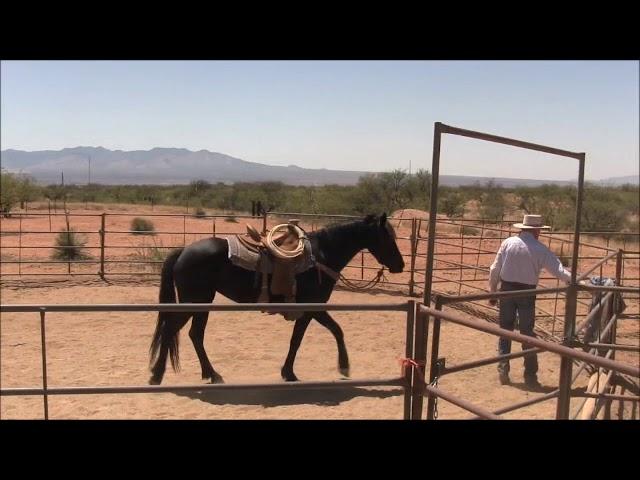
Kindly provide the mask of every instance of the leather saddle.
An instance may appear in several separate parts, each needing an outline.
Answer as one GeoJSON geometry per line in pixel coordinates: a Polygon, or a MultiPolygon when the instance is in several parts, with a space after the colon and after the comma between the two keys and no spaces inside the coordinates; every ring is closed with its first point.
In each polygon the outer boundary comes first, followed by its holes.
{"type": "MultiPolygon", "coordinates": [[[[286,224],[278,225],[263,235],[250,225],[246,225],[247,231],[246,235],[237,235],[238,242],[250,253],[251,260],[248,265],[245,260],[243,267],[261,273],[262,283],[258,303],[268,303],[270,299],[270,294],[284,296],[285,303],[294,303],[296,298],[296,275],[312,265],[309,260],[311,257],[310,246],[305,233],[297,224],[297,220],[291,220],[286,224]],[[268,274],[271,273],[271,284],[269,289],[268,274]]],[[[288,320],[297,320],[304,312],[279,312],[288,320]]]]}

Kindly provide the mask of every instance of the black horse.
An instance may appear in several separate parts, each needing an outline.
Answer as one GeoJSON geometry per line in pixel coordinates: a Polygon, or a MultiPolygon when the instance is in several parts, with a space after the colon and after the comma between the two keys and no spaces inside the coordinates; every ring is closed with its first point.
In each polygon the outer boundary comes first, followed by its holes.
{"type": "MultiPolygon", "coordinates": [[[[237,303],[254,303],[258,299],[260,283],[255,281],[255,273],[233,265],[228,258],[228,242],[221,238],[208,238],[196,242],[184,248],[172,251],[166,259],[162,267],[159,303],[176,303],[175,285],[180,303],[211,303],[217,291],[237,303]]],[[[391,273],[401,273],[404,268],[404,262],[396,244],[395,234],[385,214],[381,216],[369,215],[362,220],[340,225],[323,228],[308,235],[316,261],[337,272],[341,271],[357,253],[367,248],[380,264],[388,268],[391,273]]],[[[150,349],[152,375],[149,384],[160,384],[164,375],[168,354],[175,372],[179,369],[178,335],[181,328],[193,317],[189,334],[201,365],[202,377],[214,383],[223,383],[222,377],[213,369],[203,345],[204,334],[209,312],[178,313],[172,312],[159,312],[157,324],[150,349]]],[[[337,341],[339,371],[347,377],[349,372],[349,361],[342,330],[327,311],[309,311],[295,321],[288,355],[280,373],[285,381],[298,381],[293,370],[295,357],[309,323],[314,318],[332,333],[337,341]]],[[[314,267],[297,276],[296,303],[324,303],[328,301],[337,281],[314,267]]],[[[282,302],[283,298],[273,297],[273,302],[282,302]]]]}

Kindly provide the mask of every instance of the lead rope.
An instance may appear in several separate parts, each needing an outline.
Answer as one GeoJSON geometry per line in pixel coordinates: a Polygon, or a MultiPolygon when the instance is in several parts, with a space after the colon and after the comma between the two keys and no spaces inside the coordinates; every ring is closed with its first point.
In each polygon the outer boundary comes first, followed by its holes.
{"type": "Polygon", "coordinates": [[[384,275],[384,267],[381,267],[379,271],[377,272],[376,277],[363,284],[359,284],[346,278],[343,274],[336,272],[330,268],[320,263],[316,262],[316,266],[318,270],[325,273],[337,282],[340,281],[349,289],[355,291],[364,291],[370,289],[382,280],[386,279],[384,275]]]}

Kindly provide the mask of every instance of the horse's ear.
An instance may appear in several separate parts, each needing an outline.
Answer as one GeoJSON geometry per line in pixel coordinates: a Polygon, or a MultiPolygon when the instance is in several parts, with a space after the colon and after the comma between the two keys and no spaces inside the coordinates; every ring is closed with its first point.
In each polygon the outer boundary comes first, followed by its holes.
{"type": "Polygon", "coordinates": [[[387,216],[386,212],[382,214],[380,218],[380,226],[384,227],[386,224],[387,220],[387,216]]]}

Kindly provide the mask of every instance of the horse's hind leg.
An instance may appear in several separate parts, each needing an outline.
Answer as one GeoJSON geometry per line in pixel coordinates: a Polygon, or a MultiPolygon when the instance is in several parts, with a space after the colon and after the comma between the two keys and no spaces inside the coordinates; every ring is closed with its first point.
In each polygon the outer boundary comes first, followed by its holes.
{"type": "Polygon", "coordinates": [[[289,351],[284,365],[281,370],[281,376],[286,381],[298,381],[298,379],[294,373],[293,366],[296,355],[307,328],[311,320],[311,314],[306,313],[296,320],[292,334],[289,351]]]}
{"type": "Polygon", "coordinates": [[[349,376],[349,359],[344,339],[344,335],[342,330],[338,323],[325,311],[316,312],[312,315],[318,322],[329,330],[333,335],[337,343],[338,353],[338,367],[341,374],[347,377],[349,376]]]}
{"type": "Polygon", "coordinates": [[[202,375],[202,379],[209,379],[211,383],[224,383],[223,379],[213,368],[209,360],[204,347],[204,335],[206,326],[208,319],[209,312],[198,312],[194,314],[191,327],[189,333],[191,339],[195,350],[201,365],[202,375]]]}
{"type": "Polygon", "coordinates": [[[150,385],[159,385],[162,381],[166,368],[166,363],[171,343],[177,336],[180,330],[187,322],[191,315],[190,313],[160,312],[160,315],[164,316],[164,321],[162,322],[160,334],[160,343],[157,357],[151,369],[152,375],[149,381],[150,385]]]}

